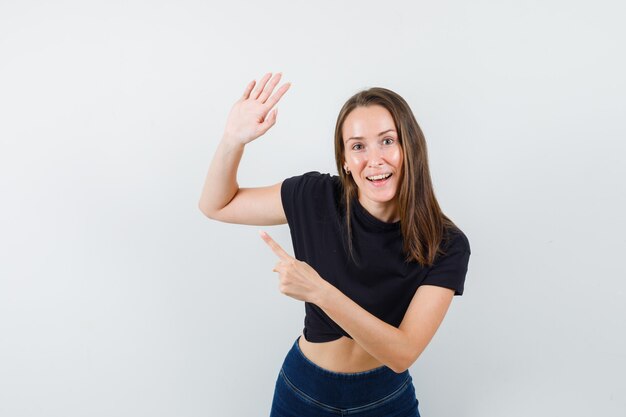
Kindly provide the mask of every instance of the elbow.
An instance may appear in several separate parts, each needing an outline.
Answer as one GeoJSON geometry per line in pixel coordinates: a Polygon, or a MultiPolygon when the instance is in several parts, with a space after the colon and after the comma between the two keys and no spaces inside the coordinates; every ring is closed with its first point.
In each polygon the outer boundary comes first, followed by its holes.
{"type": "Polygon", "coordinates": [[[202,202],[199,202],[198,205],[199,210],[208,218],[210,219],[214,219],[214,214],[203,205],[202,202]]]}
{"type": "Polygon", "coordinates": [[[403,362],[399,362],[392,364],[388,367],[391,369],[396,373],[399,374],[404,372],[409,369],[409,368],[412,364],[413,363],[403,362]]]}
{"type": "Polygon", "coordinates": [[[415,362],[419,356],[419,354],[412,353],[408,356],[402,355],[398,355],[397,360],[392,364],[387,366],[391,369],[398,374],[404,372],[410,368],[415,362]]]}
{"type": "Polygon", "coordinates": [[[389,368],[397,374],[400,374],[406,371],[409,368],[404,367],[400,367],[394,366],[389,368]]]}
{"type": "Polygon", "coordinates": [[[396,373],[399,374],[404,372],[409,368],[412,363],[410,363],[402,358],[398,357],[393,363],[387,365],[388,367],[396,373]]]}

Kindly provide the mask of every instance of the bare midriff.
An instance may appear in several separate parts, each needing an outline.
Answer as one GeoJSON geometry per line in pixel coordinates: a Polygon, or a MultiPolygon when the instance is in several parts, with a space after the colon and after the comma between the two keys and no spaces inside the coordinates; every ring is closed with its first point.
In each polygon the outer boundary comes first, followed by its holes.
{"type": "Polygon", "coordinates": [[[305,339],[304,335],[301,335],[298,341],[300,349],[307,358],[320,367],[335,372],[347,373],[362,372],[383,366],[383,364],[373,357],[352,339],[344,336],[332,341],[319,343],[310,342],[305,339]]]}

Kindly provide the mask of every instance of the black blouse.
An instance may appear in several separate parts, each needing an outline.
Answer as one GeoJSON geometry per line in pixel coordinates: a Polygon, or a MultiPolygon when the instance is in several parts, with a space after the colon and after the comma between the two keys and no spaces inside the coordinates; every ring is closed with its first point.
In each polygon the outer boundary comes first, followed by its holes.
{"type": "MultiPolygon", "coordinates": [[[[424,267],[413,261],[406,264],[400,225],[400,221],[391,223],[381,221],[365,210],[356,197],[351,204],[351,221],[354,261],[349,255],[346,237],[345,210],[341,204],[342,191],[340,177],[313,171],[285,179],[281,187],[281,197],[290,230],[295,257],[309,264],[320,276],[370,313],[398,328],[418,287],[425,284],[440,286],[453,289],[456,295],[462,295],[471,250],[468,239],[463,232],[457,229],[442,244],[445,255],[437,257],[432,267],[424,267]]],[[[325,342],[345,336],[352,338],[314,303],[305,302],[304,335],[306,340],[312,342],[325,342]]]]}

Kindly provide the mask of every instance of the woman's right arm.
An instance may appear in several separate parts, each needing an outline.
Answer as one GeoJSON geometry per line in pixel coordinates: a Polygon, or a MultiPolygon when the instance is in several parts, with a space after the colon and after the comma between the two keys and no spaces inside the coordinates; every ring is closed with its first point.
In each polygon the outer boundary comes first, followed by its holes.
{"type": "Polygon", "coordinates": [[[243,95],[234,105],[229,115],[224,134],[214,155],[207,174],[199,203],[200,210],[209,218],[229,223],[256,225],[272,225],[283,224],[287,222],[283,208],[280,193],[281,182],[267,187],[249,188],[239,188],[236,178],[239,164],[246,144],[262,135],[276,123],[276,108],[268,117],[268,113],[280,99],[290,86],[289,82],[283,85],[270,97],[281,76],[280,72],[267,84],[272,73],[268,73],[261,80],[253,92],[255,81],[250,82],[246,88],[243,95]]]}

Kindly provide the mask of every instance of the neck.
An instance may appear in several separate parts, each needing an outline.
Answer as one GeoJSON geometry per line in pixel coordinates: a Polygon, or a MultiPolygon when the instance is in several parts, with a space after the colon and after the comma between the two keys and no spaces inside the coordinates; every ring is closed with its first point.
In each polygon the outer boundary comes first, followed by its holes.
{"type": "Polygon", "coordinates": [[[371,215],[381,221],[388,223],[392,223],[396,222],[400,220],[399,214],[397,208],[397,203],[394,201],[383,203],[378,203],[370,201],[369,200],[365,201],[359,196],[359,201],[362,207],[366,209],[371,215]]]}

